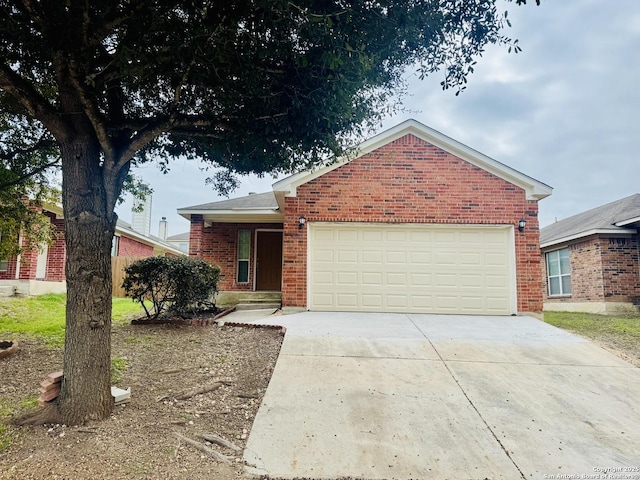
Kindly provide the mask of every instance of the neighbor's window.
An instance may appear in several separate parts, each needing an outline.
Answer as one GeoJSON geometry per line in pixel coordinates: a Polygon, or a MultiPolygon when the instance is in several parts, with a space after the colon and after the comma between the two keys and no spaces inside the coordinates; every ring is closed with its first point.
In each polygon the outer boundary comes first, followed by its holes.
{"type": "Polygon", "coordinates": [[[238,261],[237,274],[237,283],[247,283],[249,280],[249,269],[250,247],[250,230],[238,230],[238,242],[237,257],[238,261]]]}
{"type": "Polygon", "coordinates": [[[562,249],[546,253],[549,291],[549,295],[567,295],[571,294],[571,279],[569,253],[568,248],[562,249]]]}

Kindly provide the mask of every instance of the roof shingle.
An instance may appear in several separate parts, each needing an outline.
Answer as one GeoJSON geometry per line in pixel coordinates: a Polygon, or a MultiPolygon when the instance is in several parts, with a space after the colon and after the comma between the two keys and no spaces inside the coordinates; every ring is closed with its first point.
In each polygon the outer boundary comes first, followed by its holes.
{"type": "Polygon", "coordinates": [[[556,222],[542,229],[540,233],[540,242],[542,245],[565,238],[597,230],[625,230],[625,227],[619,227],[614,224],[635,218],[640,217],[640,194],[635,194],[628,197],[603,205],[556,222]]]}

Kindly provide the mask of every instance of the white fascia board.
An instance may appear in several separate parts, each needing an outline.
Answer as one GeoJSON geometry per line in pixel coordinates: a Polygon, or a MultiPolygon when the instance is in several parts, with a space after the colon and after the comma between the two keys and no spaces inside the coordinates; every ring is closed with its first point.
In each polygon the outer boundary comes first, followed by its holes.
{"type": "Polygon", "coordinates": [[[281,223],[284,219],[284,214],[278,209],[270,208],[257,209],[255,208],[247,209],[207,210],[194,210],[182,209],[177,211],[177,213],[188,220],[190,220],[192,215],[202,215],[203,219],[209,222],[236,223],[270,223],[268,222],[281,223]]]}
{"type": "Polygon", "coordinates": [[[633,234],[637,232],[635,229],[625,229],[618,228],[614,229],[594,229],[560,238],[547,242],[541,244],[540,247],[542,249],[568,242],[585,237],[599,234],[610,235],[621,235],[633,234]]]}
{"type": "Polygon", "coordinates": [[[55,214],[57,219],[62,219],[64,218],[63,213],[63,209],[61,204],[47,203],[46,202],[43,206],[43,210],[48,211],[55,214]]]}
{"type": "Polygon", "coordinates": [[[190,215],[196,214],[205,216],[210,215],[270,215],[278,213],[279,209],[271,207],[259,208],[251,207],[249,208],[239,208],[220,210],[201,210],[181,209],[177,210],[178,214],[186,218],[190,215]]]}
{"type": "Polygon", "coordinates": [[[640,222],[640,216],[636,216],[638,217],[635,217],[618,222],[617,221],[614,225],[621,227],[624,226],[631,224],[640,222]]]}
{"type": "Polygon", "coordinates": [[[552,194],[553,188],[532,178],[477,151],[415,120],[411,119],[404,122],[361,143],[355,156],[351,159],[345,159],[320,168],[313,171],[300,172],[273,184],[273,190],[287,192],[287,196],[296,196],[297,187],[337,168],[352,160],[369,153],[408,134],[411,134],[513,184],[525,190],[527,200],[540,200],[552,194]]]}

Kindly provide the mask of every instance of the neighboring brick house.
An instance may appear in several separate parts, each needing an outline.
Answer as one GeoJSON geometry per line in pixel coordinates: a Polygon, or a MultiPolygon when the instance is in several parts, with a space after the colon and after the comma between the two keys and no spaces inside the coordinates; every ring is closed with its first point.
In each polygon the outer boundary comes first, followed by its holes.
{"type": "Polygon", "coordinates": [[[231,292],[280,291],[284,308],[332,311],[371,311],[494,314],[506,315],[542,311],[542,287],[540,275],[538,201],[551,194],[552,188],[411,119],[363,143],[356,157],[309,172],[302,172],[275,183],[271,192],[179,209],[178,213],[191,221],[190,254],[220,265],[223,277],[219,289],[231,292]]]}
{"type": "Polygon", "coordinates": [[[637,313],[640,302],[640,272],[638,238],[638,229],[640,225],[640,193],[630,196],[559,221],[541,230],[542,274],[544,289],[544,310],[575,311],[607,314],[626,313],[637,313]]]}
{"type": "MultiPolygon", "coordinates": [[[[6,296],[16,293],[24,295],[35,295],[47,293],[61,293],[66,291],[65,272],[65,257],[66,253],[62,209],[57,206],[47,206],[43,212],[49,218],[54,227],[56,237],[52,245],[47,246],[40,251],[36,249],[25,251],[17,257],[0,260],[0,295],[6,296]]],[[[112,246],[112,256],[131,257],[147,257],[157,255],[184,255],[180,250],[156,237],[137,232],[128,223],[118,220],[112,246]]],[[[26,241],[21,237],[22,246],[26,248],[26,241]]]]}

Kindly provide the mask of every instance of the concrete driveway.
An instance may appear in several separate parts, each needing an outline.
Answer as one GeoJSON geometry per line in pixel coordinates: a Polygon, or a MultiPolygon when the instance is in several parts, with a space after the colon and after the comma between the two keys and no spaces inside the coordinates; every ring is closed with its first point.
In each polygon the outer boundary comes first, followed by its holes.
{"type": "Polygon", "coordinates": [[[276,477],[395,479],[500,479],[615,478],[640,479],[640,370],[589,342],[529,317],[501,317],[309,312],[269,319],[288,328],[272,379],[250,433],[244,457],[253,472],[276,477]]]}

